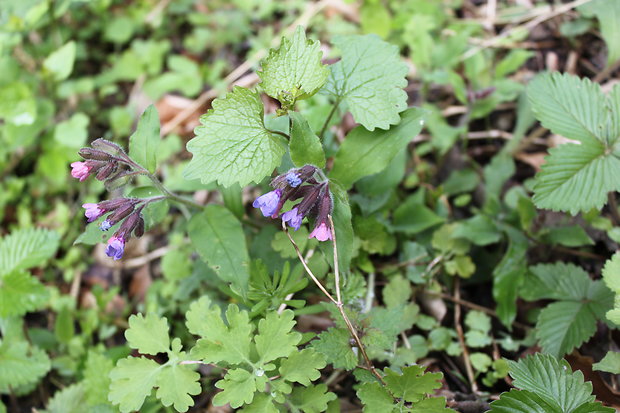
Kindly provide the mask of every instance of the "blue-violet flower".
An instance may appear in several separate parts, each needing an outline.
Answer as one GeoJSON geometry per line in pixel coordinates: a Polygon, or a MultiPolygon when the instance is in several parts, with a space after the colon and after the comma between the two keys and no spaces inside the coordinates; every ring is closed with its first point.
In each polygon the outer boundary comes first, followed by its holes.
{"type": "Polygon", "coordinates": [[[85,210],[85,215],[88,219],[89,223],[94,221],[101,216],[105,212],[98,204],[94,203],[86,203],[81,206],[86,209],[85,210]]]}
{"type": "Polygon", "coordinates": [[[297,231],[300,227],[303,219],[303,215],[299,213],[298,209],[299,208],[295,207],[289,211],[284,213],[282,216],[282,220],[297,231]]]}
{"type": "Polygon", "coordinates": [[[122,258],[124,251],[125,243],[125,239],[116,235],[114,235],[108,240],[108,244],[105,251],[106,255],[114,259],[114,260],[118,260],[122,258]]]}
{"type": "Polygon", "coordinates": [[[262,195],[255,200],[252,205],[256,208],[260,208],[263,216],[268,217],[272,215],[277,212],[278,205],[282,194],[282,189],[276,189],[274,190],[262,195]]]}

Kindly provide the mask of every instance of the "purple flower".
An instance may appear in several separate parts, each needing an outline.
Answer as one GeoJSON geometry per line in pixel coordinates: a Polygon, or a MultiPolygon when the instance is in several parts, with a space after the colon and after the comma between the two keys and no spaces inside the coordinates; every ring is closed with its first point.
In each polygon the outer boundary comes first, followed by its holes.
{"type": "Polygon", "coordinates": [[[285,213],[282,216],[282,220],[287,223],[291,227],[295,229],[295,231],[299,229],[301,225],[301,223],[303,219],[303,215],[298,212],[298,208],[296,207],[285,213]]]}
{"type": "Polygon", "coordinates": [[[302,182],[301,178],[295,173],[293,172],[289,172],[286,176],[287,181],[291,187],[295,187],[299,186],[302,182]]]}
{"type": "Polygon", "coordinates": [[[332,239],[332,235],[331,230],[327,225],[325,222],[323,222],[319,225],[310,233],[309,238],[315,238],[319,241],[333,240],[332,239]]]}
{"type": "Polygon", "coordinates": [[[74,162],[70,164],[72,168],[71,175],[75,178],[79,179],[80,181],[84,181],[90,174],[92,167],[87,165],[85,162],[74,162]]]}
{"type": "Polygon", "coordinates": [[[278,206],[282,193],[282,189],[275,189],[275,190],[262,195],[255,200],[252,205],[256,208],[260,208],[263,216],[267,217],[271,216],[277,212],[278,206]]]}
{"type": "Polygon", "coordinates": [[[107,247],[105,251],[106,255],[117,260],[121,259],[123,255],[124,251],[125,243],[125,239],[116,235],[115,235],[109,239],[107,247]]]}
{"type": "Polygon", "coordinates": [[[94,221],[98,218],[105,212],[98,204],[94,203],[86,203],[81,206],[86,209],[85,210],[85,215],[88,219],[89,223],[94,221]]]}
{"type": "Polygon", "coordinates": [[[112,226],[113,224],[107,219],[100,224],[100,230],[105,231],[109,230],[112,226]]]}

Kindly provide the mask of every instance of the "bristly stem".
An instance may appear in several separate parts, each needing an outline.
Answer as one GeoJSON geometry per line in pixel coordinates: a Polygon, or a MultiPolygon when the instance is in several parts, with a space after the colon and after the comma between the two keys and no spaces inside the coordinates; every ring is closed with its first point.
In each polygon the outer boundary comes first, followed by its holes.
{"type": "Polygon", "coordinates": [[[338,258],[336,240],[335,229],[331,215],[328,215],[332,233],[334,250],[334,267],[335,279],[336,299],[329,293],[325,287],[311,271],[303,257],[299,248],[289,232],[285,222],[282,222],[282,227],[293,246],[299,259],[307,273],[316,285],[331,302],[336,306],[344,321],[350,334],[356,343],[367,365],[369,371],[385,386],[385,381],[375,368],[371,361],[361,340],[355,328],[344,310],[344,306],[341,300],[340,279],[338,263],[338,258]]]}
{"type": "Polygon", "coordinates": [[[179,203],[193,208],[197,208],[201,209],[205,207],[170,191],[162,184],[157,177],[146,170],[147,169],[142,168],[144,174],[150,179],[153,184],[166,198],[179,203]]]}
{"type": "Polygon", "coordinates": [[[319,138],[322,142],[324,134],[329,124],[339,105],[340,101],[338,98],[334,103],[334,104],[331,110],[322,127],[319,136],[319,138]]]}

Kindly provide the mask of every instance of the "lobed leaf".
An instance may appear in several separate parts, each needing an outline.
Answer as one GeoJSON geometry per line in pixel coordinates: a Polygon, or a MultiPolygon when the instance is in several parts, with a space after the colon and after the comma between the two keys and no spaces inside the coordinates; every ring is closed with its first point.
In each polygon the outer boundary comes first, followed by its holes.
{"type": "Polygon", "coordinates": [[[202,389],[199,382],[200,374],[192,370],[190,366],[182,365],[175,363],[164,367],[157,377],[156,382],[158,389],[155,396],[162,401],[163,406],[169,406],[173,405],[178,412],[185,412],[195,403],[191,396],[200,394],[202,389]]]}
{"type": "Polygon", "coordinates": [[[312,349],[308,348],[301,351],[297,351],[290,354],[287,358],[282,360],[279,370],[280,375],[286,380],[290,382],[297,382],[305,386],[309,385],[311,381],[318,379],[321,375],[319,370],[326,366],[326,361],[324,356],[312,349]]]}
{"type": "Polygon", "coordinates": [[[140,409],[143,404],[145,399],[151,392],[157,381],[158,374],[163,367],[153,360],[142,357],[130,357],[119,360],[115,367],[110,373],[111,384],[108,396],[108,400],[114,404],[117,404],[122,413],[126,413],[140,409]]]}
{"type": "Polygon", "coordinates": [[[281,357],[285,357],[291,354],[297,349],[297,345],[301,339],[301,334],[296,332],[291,331],[295,324],[293,311],[289,310],[285,310],[280,315],[276,312],[271,312],[267,313],[266,317],[260,320],[258,324],[258,333],[254,338],[258,354],[260,358],[259,363],[263,364],[281,357]]]}
{"type": "Polygon", "coordinates": [[[124,333],[130,347],[136,349],[143,354],[155,355],[159,353],[164,353],[169,351],[170,347],[170,340],[168,332],[169,329],[166,317],[160,318],[155,313],[150,313],[145,317],[141,314],[129,316],[129,328],[124,333]]]}

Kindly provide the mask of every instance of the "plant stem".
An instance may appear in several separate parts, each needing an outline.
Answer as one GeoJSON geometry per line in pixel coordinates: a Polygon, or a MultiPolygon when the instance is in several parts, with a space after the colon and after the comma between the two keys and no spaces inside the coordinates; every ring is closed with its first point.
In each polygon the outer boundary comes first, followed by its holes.
{"type": "Polygon", "coordinates": [[[459,302],[460,300],[460,279],[456,276],[454,282],[454,294],[455,302],[454,319],[455,327],[460,345],[463,353],[463,358],[468,379],[470,383],[472,393],[476,394],[478,391],[477,383],[476,383],[473,370],[469,356],[469,352],[466,345],[462,326],[460,321],[461,315],[461,307],[459,302]]]}
{"type": "Polygon", "coordinates": [[[202,209],[203,206],[195,202],[180,196],[168,190],[159,180],[156,176],[152,174],[145,170],[145,175],[149,178],[156,188],[160,190],[165,197],[169,199],[190,207],[202,209]]]}
{"type": "Polygon", "coordinates": [[[335,229],[331,215],[327,215],[330,222],[333,240],[334,252],[334,262],[335,284],[337,300],[333,297],[313,273],[307,265],[296,243],[291,236],[283,220],[282,227],[293,246],[299,259],[307,273],[317,286],[323,293],[338,309],[348,329],[350,334],[356,343],[369,369],[380,382],[385,385],[383,378],[377,371],[372,363],[358,334],[344,310],[344,306],[341,300],[340,281],[336,240],[335,229]]]}
{"type": "Polygon", "coordinates": [[[270,133],[280,135],[284,137],[285,138],[290,141],[290,135],[280,131],[271,130],[267,129],[270,133]]]}
{"type": "Polygon", "coordinates": [[[321,129],[319,136],[319,139],[322,140],[325,132],[331,119],[335,113],[337,108],[338,108],[340,101],[339,99],[335,101],[333,106],[321,129]]]}

